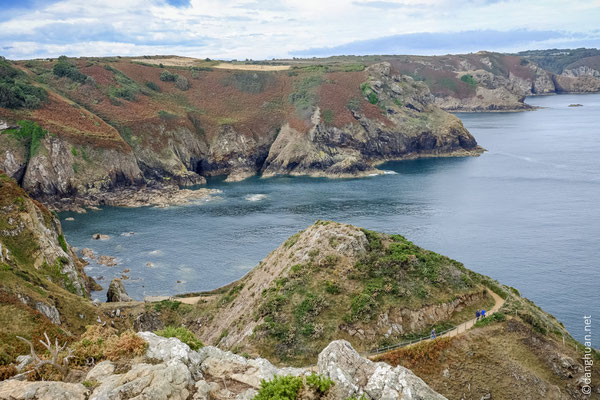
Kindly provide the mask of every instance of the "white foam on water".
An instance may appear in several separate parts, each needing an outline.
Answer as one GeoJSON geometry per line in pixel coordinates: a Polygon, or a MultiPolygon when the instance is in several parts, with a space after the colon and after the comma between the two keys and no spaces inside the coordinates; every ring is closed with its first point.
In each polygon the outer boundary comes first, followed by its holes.
{"type": "Polygon", "coordinates": [[[263,200],[267,198],[268,196],[265,194],[249,194],[244,197],[245,200],[254,202],[263,200]]]}
{"type": "Polygon", "coordinates": [[[397,172],[389,170],[385,170],[382,172],[386,175],[391,175],[398,174],[397,172]]]}

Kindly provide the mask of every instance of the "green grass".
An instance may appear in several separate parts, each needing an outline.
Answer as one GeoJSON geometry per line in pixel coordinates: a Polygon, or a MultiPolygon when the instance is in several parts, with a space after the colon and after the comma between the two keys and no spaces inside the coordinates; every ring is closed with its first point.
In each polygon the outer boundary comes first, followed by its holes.
{"type": "Polygon", "coordinates": [[[322,116],[324,122],[328,124],[332,124],[334,121],[334,114],[333,110],[327,109],[323,111],[322,116]]]}
{"type": "Polygon", "coordinates": [[[203,343],[189,330],[182,326],[178,327],[169,326],[161,330],[155,331],[155,335],[156,334],[163,337],[170,338],[174,337],[178,339],[182,342],[188,345],[192,350],[196,351],[203,347],[203,343]]]}
{"type": "Polygon", "coordinates": [[[3,134],[8,134],[18,139],[28,150],[27,154],[29,160],[36,155],[41,145],[41,140],[45,138],[49,133],[35,122],[27,120],[22,120],[17,123],[21,127],[18,129],[5,130],[3,134]]]}
{"type": "Polygon", "coordinates": [[[65,239],[63,235],[62,234],[58,236],[58,241],[60,245],[64,252],[68,252],[68,247],[65,239]]]}
{"type": "Polygon", "coordinates": [[[297,113],[304,118],[308,117],[317,103],[318,97],[315,90],[323,83],[323,79],[321,75],[317,74],[312,74],[302,78],[295,83],[294,92],[289,95],[289,102],[294,105],[297,113]]]}

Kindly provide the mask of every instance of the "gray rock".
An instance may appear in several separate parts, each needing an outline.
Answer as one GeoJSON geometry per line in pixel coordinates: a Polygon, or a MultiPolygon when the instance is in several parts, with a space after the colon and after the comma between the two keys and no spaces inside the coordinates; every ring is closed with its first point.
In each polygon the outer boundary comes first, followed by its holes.
{"type": "Polygon", "coordinates": [[[374,400],[390,400],[395,399],[412,400],[442,400],[446,398],[433,390],[424,382],[409,370],[400,366],[394,368],[384,363],[376,363],[360,356],[347,341],[338,340],[330,343],[318,356],[318,367],[319,373],[333,380],[335,384],[336,397],[343,398],[354,396],[359,397],[364,394],[374,400]]]}
{"type": "Polygon", "coordinates": [[[167,364],[136,364],[127,373],[104,376],[99,375],[101,384],[96,388],[88,400],[120,400],[124,399],[155,400],[186,400],[190,395],[193,384],[193,380],[189,369],[182,363],[178,361],[173,361],[167,364]]]}
{"type": "Polygon", "coordinates": [[[157,335],[151,332],[141,332],[137,334],[149,343],[149,345],[145,355],[148,359],[161,361],[167,364],[174,362],[179,362],[186,366],[196,380],[201,378],[200,367],[202,359],[199,353],[190,349],[190,347],[176,338],[165,338],[157,335]]]}
{"type": "Polygon", "coordinates": [[[13,400],[87,400],[90,391],[81,384],[76,384],[60,382],[32,382],[12,380],[0,381],[0,399],[13,400]]]}
{"type": "Polygon", "coordinates": [[[258,389],[262,380],[271,380],[276,375],[290,375],[299,376],[308,373],[308,370],[299,368],[277,368],[267,360],[262,358],[252,359],[247,359],[241,356],[210,346],[206,346],[199,350],[199,354],[202,360],[202,372],[212,376],[217,376],[223,379],[230,379],[258,389]]]}
{"type": "Polygon", "coordinates": [[[115,369],[115,365],[110,361],[102,361],[89,371],[86,377],[86,380],[91,381],[96,381],[101,382],[114,373],[115,369]]]}
{"type": "Polygon", "coordinates": [[[126,291],[122,282],[120,278],[114,278],[111,282],[108,289],[107,294],[107,302],[130,302],[134,300],[130,297],[129,297],[126,291]]]}
{"type": "Polygon", "coordinates": [[[33,362],[32,356],[30,355],[21,355],[16,358],[17,365],[16,368],[19,373],[23,371],[27,366],[33,362]]]}
{"type": "Polygon", "coordinates": [[[35,305],[37,310],[44,315],[50,319],[54,324],[59,325],[61,324],[60,315],[58,309],[53,305],[49,305],[45,303],[41,302],[36,302],[35,305]]]}
{"type": "Polygon", "coordinates": [[[160,313],[153,311],[147,311],[137,316],[134,321],[134,327],[135,331],[139,332],[146,331],[154,331],[159,330],[164,328],[163,322],[160,318],[160,313]]]}
{"type": "Polygon", "coordinates": [[[213,396],[212,394],[220,389],[219,383],[212,382],[208,382],[204,380],[201,380],[195,383],[195,392],[192,400],[212,400],[213,396]]]}

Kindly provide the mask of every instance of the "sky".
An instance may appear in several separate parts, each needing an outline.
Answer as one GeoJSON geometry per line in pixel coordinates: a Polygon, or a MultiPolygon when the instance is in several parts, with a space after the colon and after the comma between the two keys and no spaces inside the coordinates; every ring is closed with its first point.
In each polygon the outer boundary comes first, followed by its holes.
{"type": "Polygon", "coordinates": [[[105,56],[174,55],[219,59],[261,59],[359,54],[441,54],[475,52],[481,50],[512,52],[530,49],[600,47],[600,0],[505,0],[191,0],[0,0],[0,55],[10,59],[24,59],[60,56],[105,56]]]}

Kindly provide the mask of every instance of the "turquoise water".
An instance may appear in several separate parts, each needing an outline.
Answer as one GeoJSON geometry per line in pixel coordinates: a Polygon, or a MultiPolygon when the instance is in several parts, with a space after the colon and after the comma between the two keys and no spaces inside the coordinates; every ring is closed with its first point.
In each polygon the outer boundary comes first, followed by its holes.
{"type": "MultiPolygon", "coordinates": [[[[103,276],[100,282],[104,287],[125,268],[130,268],[125,286],[133,298],[213,289],[241,277],[288,237],[318,219],[331,219],[385,232],[402,234],[419,245],[462,261],[467,267],[511,285],[561,320],[575,337],[582,339],[582,318],[583,314],[600,315],[598,258],[600,233],[600,95],[561,95],[527,99],[530,104],[547,107],[534,112],[461,114],[460,118],[487,152],[478,158],[429,159],[388,163],[381,168],[394,173],[361,179],[338,180],[280,177],[267,179],[253,178],[235,184],[213,179],[207,186],[223,190],[221,199],[202,204],[164,209],[150,208],[129,209],[109,208],[81,215],[65,213],[61,215],[66,236],[73,246],[93,248],[98,254],[117,256],[120,265],[112,268],[90,264],[86,271],[94,277],[103,276]],[[95,241],[90,238],[96,231],[110,235],[109,241],[95,241]],[[582,103],[583,107],[569,108],[570,103],[582,103]],[[63,221],[67,216],[74,216],[75,222],[63,221]],[[131,237],[120,235],[132,231],[131,237]]],[[[104,301],[104,292],[94,294],[104,301]]]]}

